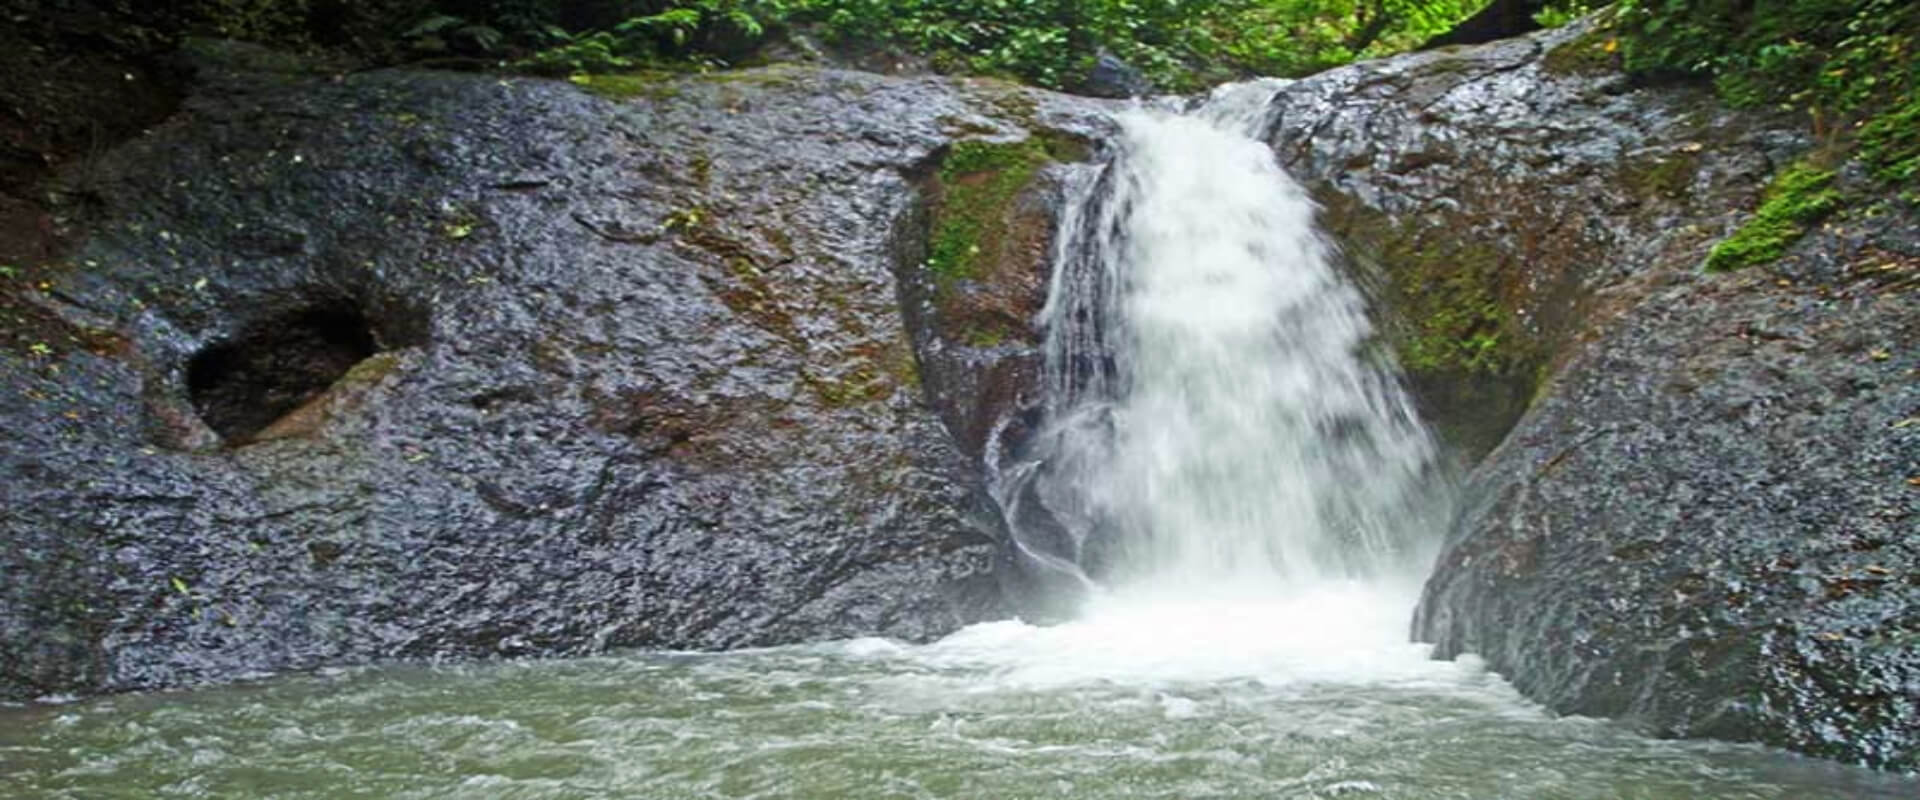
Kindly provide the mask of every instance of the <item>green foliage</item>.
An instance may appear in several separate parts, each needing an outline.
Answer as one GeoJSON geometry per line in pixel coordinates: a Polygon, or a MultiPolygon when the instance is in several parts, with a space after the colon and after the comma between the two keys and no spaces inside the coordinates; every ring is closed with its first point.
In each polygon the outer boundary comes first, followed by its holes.
{"type": "Polygon", "coordinates": [[[1875,177],[1913,189],[1920,178],[1920,92],[1910,91],[1889,109],[1863,122],[1858,132],[1859,156],[1875,177]]]}
{"type": "Polygon", "coordinates": [[[621,53],[629,51],[614,34],[602,30],[575,36],[555,27],[547,36],[553,44],[515,63],[518,68],[539,74],[580,75],[611,72],[633,68],[637,60],[621,53]]]}
{"type": "Polygon", "coordinates": [[[1163,89],[1190,89],[1209,79],[1241,74],[1300,75],[1360,57],[1402,49],[1442,31],[1475,9],[1472,0],[1291,0],[1283,3],[1270,0],[797,0],[795,18],[822,24],[829,36],[843,40],[889,42],[963,63],[970,72],[1012,75],[1043,86],[1072,88],[1086,77],[1099,50],[1107,50],[1141,70],[1163,89]]]}
{"type": "Polygon", "coordinates": [[[693,63],[707,66],[735,63],[782,29],[807,25],[837,45],[855,48],[890,46],[927,55],[941,71],[1010,76],[1048,87],[1073,88],[1084,82],[1101,50],[1114,53],[1166,89],[1192,89],[1209,80],[1244,74],[1299,75],[1367,56],[1406,48],[1442,31],[1477,8],[1475,0],[771,0],[646,0],[587,4],[597,11],[573,14],[574,27],[544,26],[536,37],[538,51],[520,62],[524,68],[546,72],[618,70],[641,64],[693,63]]]}
{"type": "Polygon", "coordinates": [[[502,45],[506,35],[498,29],[488,25],[470,23],[462,18],[444,14],[436,14],[426,18],[402,34],[402,38],[410,43],[413,49],[421,51],[447,51],[462,46],[484,52],[494,51],[502,45]]]}
{"type": "MultiPolygon", "coordinates": [[[[1910,193],[1920,169],[1920,29],[1920,4],[1897,0],[1622,0],[1616,21],[1626,68],[1643,72],[1698,75],[1711,78],[1721,97],[1734,106],[1772,106],[1806,113],[1829,161],[1856,156],[1872,176],[1910,193]]],[[[1754,219],[1713,249],[1706,264],[1709,270],[1730,270],[1775,259],[1803,234],[1804,227],[1850,204],[1833,184],[1833,173],[1801,163],[1777,175],[1754,219]]]]}
{"type": "Polygon", "coordinates": [[[1546,28],[1561,27],[1589,14],[1597,9],[1605,3],[1586,2],[1585,0],[1564,0],[1560,2],[1549,3],[1532,17],[1535,22],[1546,28]]]}
{"type": "Polygon", "coordinates": [[[1198,25],[1206,33],[1190,42],[1191,53],[1203,61],[1226,64],[1236,72],[1280,76],[1298,76],[1346,63],[1360,57],[1379,56],[1409,48],[1446,30],[1478,9],[1479,2],[1330,2],[1323,0],[1300,2],[1237,2],[1230,0],[1198,25]]]}
{"type": "Polygon", "coordinates": [[[1708,271],[1729,271],[1776,260],[1805,233],[1805,226],[1813,224],[1840,208],[1843,198],[1833,186],[1835,173],[1800,161],[1781,171],[1770,184],[1754,217],[1732,235],[1715,246],[1709,254],[1705,266],[1708,271]]]}
{"type": "Polygon", "coordinates": [[[304,44],[309,16],[308,0],[194,0],[189,13],[204,21],[204,25],[217,35],[226,38],[254,41],[266,41],[295,39],[304,44]]]}
{"type": "Polygon", "coordinates": [[[139,30],[207,33],[291,49],[340,48],[376,62],[424,58],[510,63],[520,69],[558,75],[654,68],[737,65],[789,30],[804,29],[850,51],[891,50],[922,54],[940,71],[1004,76],[1054,88],[1083,88],[1100,52],[1110,52],[1141,71],[1162,90],[1179,91],[1250,74],[1297,76],[1360,58],[1396,53],[1444,31],[1485,4],[1485,0],[576,0],[190,0],[138,12],[139,30]]]}
{"type": "Polygon", "coordinates": [[[538,50],[515,63],[518,68],[546,74],[594,73],[629,69],[638,66],[725,66],[751,54],[771,33],[786,24],[794,7],[786,0],[650,0],[588,4],[599,11],[574,15],[586,26],[573,28],[543,22],[529,39],[538,44],[538,50]]]}
{"type": "Polygon", "coordinates": [[[1808,110],[1827,117],[1885,107],[1898,97],[1911,95],[1920,79],[1920,67],[1916,67],[1916,37],[1920,37],[1920,5],[1907,0],[1622,0],[1617,23],[1622,34],[1626,67],[1633,70],[1690,73],[1710,76],[1730,104],[1750,106],[1774,103],[1808,110]]]}

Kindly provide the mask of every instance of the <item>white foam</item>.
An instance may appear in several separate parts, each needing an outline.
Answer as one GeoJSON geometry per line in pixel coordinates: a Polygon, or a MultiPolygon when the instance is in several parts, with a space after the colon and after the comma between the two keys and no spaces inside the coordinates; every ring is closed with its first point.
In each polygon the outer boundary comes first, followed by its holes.
{"type": "MultiPolygon", "coordinates": [[[[1347,578],[1401,579],[1425,566],[1438,494],[1430,491],[1434,446],[1388,364],[1370,353],[1374,335],[1363,296],[1336,266],[1333,249],[1314,228],[1315,205],[1253,133],[1265,127],[1267,103],[1279,84],[1267,81],[1225,89],[1192,115],[1140,107],[1120,115],[1116,157],[1105,179],[1081,196],[1066,228],[1074,243],[1060,253],[1043,322],[1048,326],[1049,419],[1032,462],[1048,464],[1043,495],[1060,500],[1080,540],[1070,555],[1109,587],[1173,598],[1223,584],[1298,594],[1304,584],[1347,578]]],[[[1013,464],[1002,476],[1026,480],[1033,467],[1013,464]]]]}
{"type": "Polygon", "coordinates": [[[1067,510],[1076,550],[1049,556],[1088,567],[1097,586],[1077,621],[1048,628],[1005,622],[976,626],[902,655],[929,665],[978,668],[985,673],[978,689],[1107,683],[1151,685],[1247,680],[1269,685],[1473,680],[1472,671],[1427,660],[1428,649],[1407,641],[1407,624],[1445,495],[1432,489],[1433,442],[1392,373],[1392,365],[1368,354],[1374,333],[1362,295],[1336,266],[1334,251],[1313,226],[1316,207],[1258,137],[1278,81],[1224,87],[1190,115],[1145,106],[1120,114],[1115,158],[1102,182],[1085,184],[1069,215],[1046,310],[1050,426],[1037,438],[1038,455],[1001,473],[1007,480],[1044,480],[1043,494],[1067,510]]]}

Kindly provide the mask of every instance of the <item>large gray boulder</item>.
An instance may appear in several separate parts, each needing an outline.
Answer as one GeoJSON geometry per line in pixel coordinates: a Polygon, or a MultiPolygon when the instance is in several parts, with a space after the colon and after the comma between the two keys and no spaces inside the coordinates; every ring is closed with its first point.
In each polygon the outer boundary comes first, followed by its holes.
{"type": "Polygon", "coordinates": [[[1920,361],[1911,344],[1920,340],[1920,247],[1896,258],[1909,283],[1903,290],[1881,284],[1881,255],[1857,263],[1862,270],[1833,285],[1805,284],[1767,274],[1677,279],[1632,307],[1564,370],[1510,437],[1471,477],[1468,502],[1430,581],[1415,623],[1415,637],[1437,643],[1437,656],[1479,652],[1523,692],[1565,713],[1635,718],[1663,735],[1757,741],[1848,761],[1910,770],[1920,764],[1920,485],[1920,361]]]}
{"type": "MultiPolygon", "coordinates": [[[[961,385],[1018,353],[1031,331],[923,376],[915,353],[957,336],[905,326],[904,287],[922,285],[940,159],[956,139],[1023,140],[1042,127],[1074,128],[1098,117],[1094,105],[987,82],[908,79],[799,67],[699,76],[630,78],[589,83],[396,71],[333,75],[234,45],[200,43],[201,78],[180,116],[68,175],[63,211],[85,236],[70,257],[9,286],[9,303],[46,341],[0,348],[0,697],[157,687],[372,659],[590,653],[618,647],[721,648],[869,634],[923,639],[1009,612],[995,575],[1000,525],[980,490],[977,465],[948,432],[921,383],[961,385]]],[[[928,325],[966,322],[917,314],[928,325]]]]}

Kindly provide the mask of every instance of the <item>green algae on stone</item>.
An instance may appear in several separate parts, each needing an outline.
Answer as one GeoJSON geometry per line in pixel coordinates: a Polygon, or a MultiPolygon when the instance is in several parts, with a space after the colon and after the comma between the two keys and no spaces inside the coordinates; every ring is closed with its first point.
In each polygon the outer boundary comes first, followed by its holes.
{"type": "Polygon", "coordinates": [[[336,386],[371,386],[378,383],[397,369],[401,363],[400,355],[392,350],[376,353],[356,363],[340,378],[336,381],[336,386]]]}
{"type": "Polygon", "coordinates": [[[983,348],[997,347],[1010,340],[1020,338],[1021,332],[1004,320],[996,319],[975,320],[961,332],[961,339],[968,347],[983,348]]]}
{"type": "Polygon", "coordinates": [[[1496,221],[1480,215],[1456,213],[1424,220],[1401,220],[1336,191],[1315,193],[1322,208],[1321,222],[1352,259],[1375,304],[1385,311],[1376,347],[1392,351],[1422,406],[1422,413],[1444,441],[1469,461],[1493,449],[1552,372],[1546,366],[1556,332],[1550,288],[1527,284],[1522,270],[1496,245],[1473,233],[1494,227],[1496,221]]]}
{"type": "Polygon", "coordinates": [[[1376,266],[1383,280],[1380,299],[1393,313],[1385,332],[1403,367],[1416,372],[1497,375],[1506,376],[1532,372],[1542,353],[1538,337],[1526,329],[1509,299],[1509,284],[1515,278],[1498,248],[1464,232],[1484,227],[1477,219],[1459,219],[1446,224],[1421,225],[1405,222],[1337,193],[1316,193],[1323,210],[1322,221],[1358,259],[1376,266]]]}
{"type": "Polygon", "coordinates": [[[936,177],[939,199],[935,207],[928,259],[929,269],[943,283],[976,277],[983,248],[1005,237],[1009,228],[1006,211],[1016,196],[1031,183],[1042,166],[1054,159],[1042,137],[1037,136],[1011,143],[968,140],[956,143],[942,162],[936,177]]]}
{"type": "Polygon", "coordinates": [[[1776,260],[1806,232],[1806,227],[1818,222],[1841,207],[1844,199],[1834,185],[1835,173],[1802,160],[1787,167],[1776,176],[1764,192],[1762,204],[1752,219],[1724,240],[1713,247],[1703,266],[1710,272],[1730,271],[1776,260]]]}
{"type": "Polygon", "coordinates": [[[610,99],[620,100],[641,97],[654,100],[671,99],[679,94],[679,89],[667,82],[677,75],[664,71],[641,71],[621,74],[577,74],[568,78],[569,82],[590,93],[610,99]]]}
{"type": "Polygon", "coordinates": [[[1402,340],[1399,350],[1406,367],[1422,371],[1453,370],[1468,372],[1505,373],[1519,361],[1510,347],[1518,338],[1514,314],[1500,301],[1497,291],[1498,256],[1490,251],[1470,245],[1452,252],[1452,257],[1432,258],[1413,248],[1404,249],[1396,266],[1402,271],[1396,295],[1412,329],[1402,340]]]}

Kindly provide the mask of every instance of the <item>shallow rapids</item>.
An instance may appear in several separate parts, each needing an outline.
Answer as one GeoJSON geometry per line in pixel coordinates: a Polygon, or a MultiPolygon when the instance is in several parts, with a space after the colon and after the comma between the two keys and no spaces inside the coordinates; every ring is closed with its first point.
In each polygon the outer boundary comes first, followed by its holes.
{"type": "Polygon", "coordinates": [[[1423,647],[1404,643],[1404,608],[1370,588],[1249,605],[1211,602],[1097,609],[1086,621],[1045,628],[1007,621],[974,626],[932,645],[912,646],[876,639],[721,654],[636,654],[569,661],[347,670],[202,691],[113,697],[72,704],[0,710],[0,798],[633,798],[647,800],[690,798],[1445,798],[1510,799],[1905,798],[1920,796],[1919,782],[1741,745],[1652,740],[1603,721],[1553,718],[1522,701],[1496,676],[1464,663],[1428,661],[1423,647]]]}

